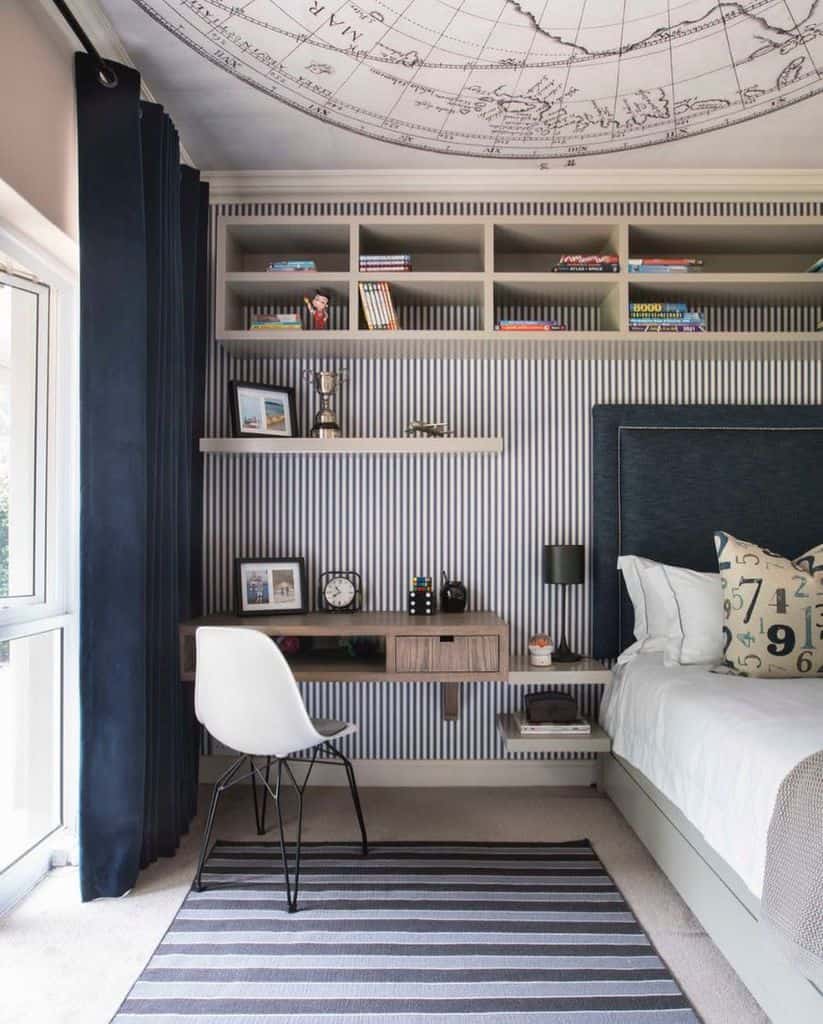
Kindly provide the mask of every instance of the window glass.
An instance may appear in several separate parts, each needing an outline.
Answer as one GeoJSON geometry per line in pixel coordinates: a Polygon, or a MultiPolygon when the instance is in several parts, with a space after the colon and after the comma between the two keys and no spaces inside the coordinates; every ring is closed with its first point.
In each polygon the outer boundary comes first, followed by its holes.
{"type": "Polygon", "coordinates": [[[0,274],[0,599],[31,596],[35,593],[37,560],[38,440],[37,431],[39,306],[42,294],[8,275],[0,274]]]}
{"type": "Polygon", "coordinates": [[[0,642],[0,872],[60,825],[61,689],[61,630],[51,630],[0,642]]]}

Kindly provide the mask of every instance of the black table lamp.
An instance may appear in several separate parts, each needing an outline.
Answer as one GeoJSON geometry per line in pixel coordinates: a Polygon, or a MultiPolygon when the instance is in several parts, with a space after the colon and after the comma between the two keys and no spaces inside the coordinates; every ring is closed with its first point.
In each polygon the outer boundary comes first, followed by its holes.
{"type": "Polygon", "coordinates": [[[566,637],[566,587],[570,584],[583,584],[585,575],[584,545],[545,545],[544,549],[543,566],[543,583],[561,586],[560,601],[560,619],[558,629],[561,638],[552,655],[553,661],[560,662],[572,662],[580,660],[580,655],[572,652],[568,645],[566,637]]]}

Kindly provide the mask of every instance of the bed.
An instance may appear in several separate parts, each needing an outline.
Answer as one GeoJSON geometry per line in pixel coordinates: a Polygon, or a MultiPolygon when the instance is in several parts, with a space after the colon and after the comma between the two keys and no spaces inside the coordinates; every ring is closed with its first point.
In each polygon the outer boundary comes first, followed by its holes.
{"type": "MultiPolygon", "coordinates": [[[[665,668],[661,654],[639,656],[618,668],[602,709],[602,722],[613,739],[613,751],[604,764],[605,789],[775,1024],[803,1024],[823,1021],[823,992],[790,959],[762,923],[761,902],[768,830],[778,789],[797,763],[823,746],[823,680],[738,680],[692,666],[665,668]]],[[[712,535],[717,527],[790,555],[807,550],[823,538],[823,483],[819,469],[823,437],[823,411],[815,407],[760,407],[598,406],[593,409],[593,602],[594,654],[611,659],[632,642],[633,612],[615,565],[619,555],[629,553],[705,571],[717,571],[712,535]]]]}

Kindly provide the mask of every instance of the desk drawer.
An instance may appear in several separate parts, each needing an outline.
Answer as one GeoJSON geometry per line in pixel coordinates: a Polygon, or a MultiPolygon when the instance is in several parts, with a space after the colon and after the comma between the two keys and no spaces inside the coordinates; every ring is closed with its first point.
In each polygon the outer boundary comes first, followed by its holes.
{"type": "Polygon", "coordinates": [[[495,673],[499,671],[499,639],[497,635],[481,636],[442,635],[438,636],[398,636],[396,640],[396,672],[401,673],[421,672],[431,674],[439,672],[452,673],[495,673]]]}

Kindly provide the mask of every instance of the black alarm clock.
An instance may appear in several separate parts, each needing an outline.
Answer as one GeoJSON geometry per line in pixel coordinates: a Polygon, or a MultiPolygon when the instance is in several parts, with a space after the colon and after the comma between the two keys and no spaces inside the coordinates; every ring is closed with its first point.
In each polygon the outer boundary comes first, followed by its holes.
{"type": "Polygon", "coordinates": [[[348,612],[359,611],[362,606],[362,582],[359,574],[352,571],[333,570],[320,574],[318,588],[318,608],[323,611],[332,612],[348,612]]]}

